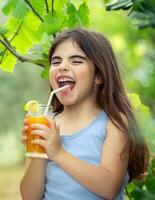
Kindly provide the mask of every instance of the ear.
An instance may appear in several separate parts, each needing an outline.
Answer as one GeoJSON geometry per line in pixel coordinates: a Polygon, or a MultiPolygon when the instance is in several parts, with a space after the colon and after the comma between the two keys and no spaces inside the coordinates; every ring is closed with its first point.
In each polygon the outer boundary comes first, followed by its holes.
{"type": "Polygon", "coordinates": [[[98,73],[95,78],[95,83],[98,84],[102,84],[103,82],[103,81],[100,75],[98,73]]]}

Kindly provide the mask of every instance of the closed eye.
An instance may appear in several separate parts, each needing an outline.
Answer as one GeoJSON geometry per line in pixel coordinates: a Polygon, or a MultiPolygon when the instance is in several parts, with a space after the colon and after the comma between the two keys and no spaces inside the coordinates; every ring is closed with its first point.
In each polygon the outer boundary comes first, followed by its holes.
{"type": "Polygon", "coordinates": [[[72,63],[77,64],[84,63],[81,61],[72,61],[72,63]]]}
{"type": "Polygon", "coordinates": [[[53,56],[51,60],[51,65],[57,66],[60,65],[62,60],[61,57],[57,56],[53,56]]]}
{"type": "Polygon", "coordinates": [[[60,61],[55,61],[50,63],[53,65],[57,65],[61,63],[60,61]]]}
{"type": "Polygon", "coordinates": [[[51,65],[54,66],[59,66],[61,64],[61,60],[55,59],[51,61],[51,65]]]}
{"type": "Polygon", "coordinates": [[[72,64],[76,64],[74,65],[78,64],[82,64],[86,59],[86,57],[82,55],[73,55],[70,57],[72,64]]]}

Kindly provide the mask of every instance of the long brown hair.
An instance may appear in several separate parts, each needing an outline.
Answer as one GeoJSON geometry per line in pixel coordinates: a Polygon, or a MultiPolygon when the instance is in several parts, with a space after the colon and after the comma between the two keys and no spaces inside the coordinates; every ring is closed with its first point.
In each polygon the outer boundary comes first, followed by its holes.
{"type": "MultiPolygon", "coordinates": [[[[129,149],[129,156],[128,169],[130,180],[135,179],[140,179],[143,175],[147,169],[149,162],[149,152],[146,144],[144,139],[139,133],[136,122],[131,105],[129,101],[122,82],[119,71],[117,62],[112,48],[110,43],[107,38],[99,33],[88,30],[86,30],[79,28],[81,29],[69,30],[64,31],[56,37],[49,52],[49,61],[51,61],[51,58],[58,44],[68,39],[71,39],[75,42],[94,64],[96,72],[102,79],[103,83],[99,87],[97,97],[97,101],[99,105],[107,114],[112,121],[127,137],[128,141],[123,151],[127,148],[129,149]],[[128,125],[127,126],[122,117],[122,113],[128,121],[128,125]]],[[[55,112],[63,112],[63,106],[58,100],[55,95],[52,102],[53,110],[55,112]]]]}

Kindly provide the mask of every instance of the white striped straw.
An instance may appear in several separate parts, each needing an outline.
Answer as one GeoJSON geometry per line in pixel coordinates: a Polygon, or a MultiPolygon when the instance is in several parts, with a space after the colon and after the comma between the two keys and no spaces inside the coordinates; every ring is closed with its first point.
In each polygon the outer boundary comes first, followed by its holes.
{"type": "Polygon", "coordinates": [[[50,105],[54,94],[68,87],[68,85],[66,85],[64,86],[54,90],[51,92],[45,109],[44,115],[46,115],[48,111],[50,105]]]}

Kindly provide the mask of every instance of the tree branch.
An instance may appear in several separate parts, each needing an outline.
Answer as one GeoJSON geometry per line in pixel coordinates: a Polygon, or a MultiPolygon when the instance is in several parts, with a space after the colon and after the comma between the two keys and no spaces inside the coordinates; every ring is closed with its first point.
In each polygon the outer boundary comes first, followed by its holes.
{"type": "Polygon", "coordinates": [[[54,12],[54,0],[52,0],[52,15],[54,12]]]}
{"type": "Polygon", "coordinates": [[[1,39],[0,38],[0,43],[4,46],[5,46],[8,51],[10,51],[10,53],[14,55],[16,58],[22,62],[28,62],[33,63],[40,66],[44,68],[45,66],[42,64],[34,61],[30,59],[19,54],[11,45],[12,44],[7,44],[9,43],[5,41],[1,39]]]}
{"type": "Polygon", "coordinates": [[[47,0],[45,0],[46,10],[47,13],[49,13],[49,8],[47,0]]]}
{"type": "MultiPolygon", "coordinates": [[[[52,16],[54,12],[54,0],[52,0],[52,16]]],[[[53,35],[54,39],[56,36],[56,34],[54,32],[53,35]]]]}
{"type": "Polygon", "coordinates": [[[29,59],[20,55],[19,54],[19,53],[14,50],[12,46],[5,41],[0,39],[0,43],[7,48],[7,50],[11,52],[11,54],[12,54],[19,60],[23,62],[29,61],[29,59]]]}
{"type": "MultiPolygon", "coordinates": [[[[4,39],[5,37],[4,41],[5,40],[9,46],[11,42],[15,37],[16,36],[17,36],[20,30],[23,23],[23,21],[22,21],[14,34],[9,41],[3,34],[1,34],[4,39]]],[[[3,61],[4,55],[5,57],[5,53],[7,50],[7,48],[5,48],[2,56],[0,60],[0,63],[4,62],[3,61]]]]}
{"type": "Polygon", "coordinates": [[[14,34],[9,41],[10,43],[15,37],[16,36],[17,36],[23,24],[23,21],[22,21],[14,34]]]}
{"type": "Polygon", "coordinates": [[[7,45],[11,47],[11,45],[9,41],[5,35],[3,34],[0,35],[2,36],[4,41],[6,41],[4,42],[8,44],[7,45]]]}
{"type": "Polygon", "coordinates": [[[44,22],[44,21],[40,15],[39,14],[34,8],[28,0],[24,0],[29,6],[37,17],[43,22],[44,22]]]}

